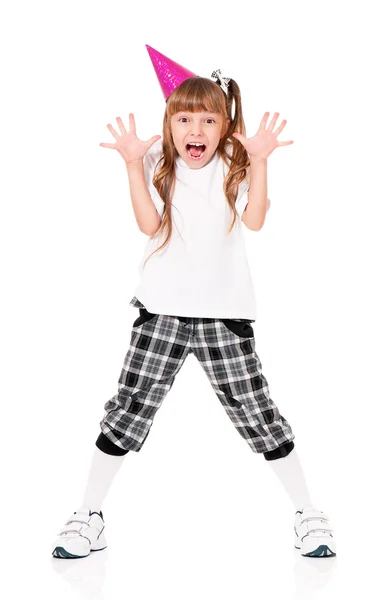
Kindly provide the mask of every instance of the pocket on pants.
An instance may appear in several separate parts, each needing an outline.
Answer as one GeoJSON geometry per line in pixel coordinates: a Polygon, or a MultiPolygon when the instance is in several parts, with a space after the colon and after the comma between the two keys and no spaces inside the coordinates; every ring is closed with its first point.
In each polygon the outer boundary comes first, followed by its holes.
{"type": "Polygon", "coordinates": [[[153,318],[158,316],[158,314],[156,313],[151,313],[144,308],[139,308],[139,315],[135,321],[134,320],[133,326],[134,328],[142,325],[148,321],[152,320],[153,318]]]}
{"type": "Polygon", "coordinates": [[[250,324],[250,322],[244,321],[235,321],[231,319],[220,319],[227,329],[228,329],[237,336],[247,338],[254,336],[254,332],[253,328],[250,324]]]}

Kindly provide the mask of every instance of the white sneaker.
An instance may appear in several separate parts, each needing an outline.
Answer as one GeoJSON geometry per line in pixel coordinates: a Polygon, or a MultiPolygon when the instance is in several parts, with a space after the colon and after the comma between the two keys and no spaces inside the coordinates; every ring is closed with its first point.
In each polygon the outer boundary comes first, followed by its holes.
{"type": "Polygon", "coordinates": [[[303,556],[316,557],[323,557],[336,556],[336,545],[333,536],[333,531],[329,521],[328,515],[316,509],[312,506],[305,506],[302,510],[295,513],[295,522],[294,526],[295,536],[295,540],[294,544],[303,556]]]}
{"type": "Polygon", "coordinates": [[[88,556],[91,551],[104,550],[107,546],[103,531],[105,527],[102,511],[100,513],[92,512],[89,508],[83,507],[73,513],[65,525],[57,535],[58,536],[52,545],[52,556],[58,558],[79,558],[88,556]]]}

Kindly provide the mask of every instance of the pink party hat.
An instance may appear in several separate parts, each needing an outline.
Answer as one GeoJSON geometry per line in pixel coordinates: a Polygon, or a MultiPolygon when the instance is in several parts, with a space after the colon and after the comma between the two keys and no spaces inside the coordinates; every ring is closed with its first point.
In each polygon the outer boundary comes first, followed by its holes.
{"type": "Polygon", "coordinates": [[[147,49],[155,70],[159,82],[164,96],[165,100],[169,97],[176,87],[180,85],[185,79],[197,77],[197,75],[159,52],[150,46],[146,44],[147,49]]]}

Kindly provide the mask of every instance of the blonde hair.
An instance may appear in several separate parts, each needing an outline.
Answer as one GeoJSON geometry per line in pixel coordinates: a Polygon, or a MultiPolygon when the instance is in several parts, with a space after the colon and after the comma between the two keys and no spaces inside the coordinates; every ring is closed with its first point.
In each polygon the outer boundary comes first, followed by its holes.
{"type": "Polygon", "coordinates": [[[209,111],[214,112],[222,116],[225,124],[226,119],[230,120],[227,130],[221,138],[216,151],[229,168],[228,172],[224,180],[223,189],[229,205],[233,213],[233,219],[227,234],[231,232],[237,217],[235,206],[239,185],[245,178],[250,164],[248,154],[244,147],[235,137],[231,138],[234,131],[246,136],[245,124],[243,119],[241,98],[239,86],[232,78],[229,83],[227,96],[217,83],[210,79],[201,77],[192,77],[182,82],[172,93],[167,100],[163,123],[162,148],[162,155],[156,166],[152,182],[165,204],[161,225],[155,235],[166,231],[166,237],[164,241],[145,261],[143,267],[152,255],[165,247],[170,241],[172,234],[171,202],[174,192],[176,176],[175,169],[176,159],[179,155],[174,145],[171,130],[171,117],[180,111],[193,112],[209,111]],[[235,110],[232,117],[233,101],[235,110]]]}

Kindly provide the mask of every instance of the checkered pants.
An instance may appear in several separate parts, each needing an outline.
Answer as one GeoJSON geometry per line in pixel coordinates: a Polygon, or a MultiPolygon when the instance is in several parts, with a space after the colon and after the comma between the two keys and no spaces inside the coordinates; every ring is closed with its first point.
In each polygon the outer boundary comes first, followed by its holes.
{"type": "Polygon", "coordinates": [[[268,383],[262,372],[260,360],[255,350],[255,340],[251,321],[246,319],[193,318],[150,313],[135,296],[130,304],[139,308],[139,315],[133,324],[129,348],[126,354],[118,384],[118,393],[104,404],[105,413],[100,423],[101,433],[95,444],[103,451],[110,454],[124,454],[130,451],[140,451],[150,431],[156,413],[170,389],[188,354],[193,353],[199,361],[223,407],[237,430],[255,453],[263,453],[267,461],[287,455],[293,448],[294,435],[289,424],[279,411],[269,394],[268,383]]]}

